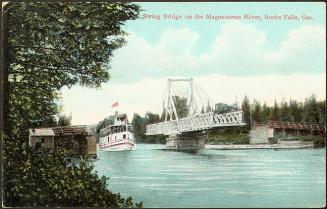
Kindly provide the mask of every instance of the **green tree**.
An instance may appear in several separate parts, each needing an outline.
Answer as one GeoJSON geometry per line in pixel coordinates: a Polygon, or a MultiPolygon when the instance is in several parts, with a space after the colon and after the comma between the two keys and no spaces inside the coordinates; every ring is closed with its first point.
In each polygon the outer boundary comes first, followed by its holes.
{"type": "Polygon", "coordinates": [[[290,100],[289,104],[290,120],[290,121],[297,122],[301,122],[302,120],[302,106],[300,102],[300,105],[297,101],[293,100],[290,100]]]}
{"type": "Polygon", "coordinates": [[[251,120],[250,105],[249,99],[248,99],[246,95],[243,100],[241,108],[243,112],[244,121],[246,124],[248,129],[251,129],[251,120]]]}
{"type": "Polygon", "coordinates": [[[276,120],[276,121],[280,120],[280,109],[278,105],[276,100],[275,99],[274,105],[272,109],[270,119],[272,120],[276,120]]]}
{"type": "Polygon", "coordinates": [[[317,104],[319,111],[319,124],[325,126],[326,126],[326,100],[322,101],[321,101],[317,103],[317,104]]]}
{"type": "Polygon", "coordinates": [[[166,137],[163,135],[145,135],[146,129],[146,125],[152,124],[156,123],[161,122],[159,115],[151,112],[147,112],[144,117],[141,117],[139,114],[135,113],[134,114],[132,124],[133,128],[133,132],[137,142],[142,143],[157,143],[164,144],[165,142],[166,137]]]}
{"type": "Polygon", "coordinates": [[[188,111],[187,100],[185,97],[173,96],[173,100],[175,105],[177,114],[179,118],[182,118],[187,116],[188,115],[188,111]]]}
{"type": "MultiPolygon", "coordinates": [[[[10,94],[9,107],[22,107],[15,109],[15,114],[9,115],[8,132],[12,129],[10,121],[15,120],[15,125],[25,128],[30,126],[30,121],[47,117],[59,112],[55,101],[59,98],[57,90],[65,86],[71,87],[72,85],[79,84],[84,86],[97,87],[109,79],[108,62],[112,56],[112,52],[124,44],[126,32],[121,29],[124,21],[136,18],[140,9],[136,4],[120,3],[69,3],[59,2],[55,3],[29,2],[15,2],[10,5],[8,11],[8,46],[6,50],[8,64],[8,83],[7,87],[10,94]],[[34,107],[35,111],[29,111],[28,107],[34,107]]],[[[8,112],[13,112],[12,108],[8,112]]]]}
{"type": "Polygon", "coordinates": [[[261,105],[258,101],[254,100],[252,118],[254,122],[262,122],[261,111],[261,105]]]}
{"type": "Polygon", "coordinates": [[[264,103],[261,110],[261,114],[262,122],[267,122],[269,119],[271,112],[271,108],[266,105],[268,104],[264,103]]]}
{"type": "Polygon", "coordinates": [[[107,190],[106,179],[100,179],[92,172],[92,167],[85,163],[87,160],[81,159],[79,166],[71,166],[67,161],[67,154],[48,150],[43,152],[34,150],[28,147],[26,138],[20,133],[33,126],[41,126],[43,122],[57,114],[60,110],[58,103],[60,96],[59,90],[63,87],[70,87],[77,84],[90,87],[98,87],[109,78],[108,67],[113,51],[123,45],[127,34],[122,28],[125,21],[136,19],[140,10],[139,6],[131,3],[108,3],[98,2],[94,3],[52,2],[10,2],[5,9],[5,14],[7,22],[4,35],[5,39],[5,64],[4,87],[6,94],[4,98],[5,118],[4,157],[4,205],[8,207],[23,206],[62,206],[132,207],[133,203],[130,198],[125,200],[118,195],[112,193],[107,190]]]}
{"type": "Polygon", "coordinates": [[[155,114],[151,112],[147,112],[145,115],[145,123],[148,124],[152,124],[160,122],[160,118],[158,114],[155,114]]]}
{"type": "Polygon", "coordinates": [[[136,141],[142,142],[145,138],[145,136],[146,126],[145,119],[140,116],[139,114],[135,113],[134,112],[132,123],[133,131],[136,141]]]}
{"type": "Polygon", "coordinates": [[[316,99],[315,95],[314,94],[305,99],[305,101],[303,107],[303,120],[308,123],[319,123],[319,110],[316,99]]]}
{"type": "Polygon", "coordinates": [[[229,104],[221,103],[217,103],[216,105],[215,103],[215,108],[214,112],[218,114],[222,114],[225,113],[230,112],[235,109],[232,107],[234,106],[227,105],[229,104]]]}
{"type": "Polygon", "coordinates": [[[285,121],[290,121],[291,119],[291,113],[288,105],[286,101],[282,101],[280,107],[280,120],[285,121]]]}
{"type": "Polygon", "coordinates": [[[114,124],[115,116],[116,115],[112,115],[108,117],[98,123],[96,127],[96,133],[98,133],[99,134],[101,129],[102,129],[110,125],[113,125],[114,124]]]}
{"type": "Polygon", "coordinates": [[[60,115],[58,121],[58,126],[70,126],[71,124],[72,117],[71,115],[69,116],[64,115],[60,115]]]}
{"type": "Polygon", "coordinates": [[[46,118],[42,121],[40,121],[39,126],[42,127],[54,127],[58,125],[57,122],[56,118],[54,116],[50,116],[46,118]]]}

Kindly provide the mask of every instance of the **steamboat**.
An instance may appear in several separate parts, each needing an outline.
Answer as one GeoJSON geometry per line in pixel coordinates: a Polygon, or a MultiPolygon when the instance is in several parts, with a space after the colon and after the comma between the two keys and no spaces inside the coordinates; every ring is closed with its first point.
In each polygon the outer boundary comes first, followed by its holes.
{"type": "Polygon", "coordinates": [[[115,117],[114,124],[110,125],[100,130],[99,147],[101,149],[105,151],[116,151],[131,150],[135,149],[134,136],[132,132],[132,126],[128,124],[127,114],[123,114],[119,115],[117,113],[115,117]]]}

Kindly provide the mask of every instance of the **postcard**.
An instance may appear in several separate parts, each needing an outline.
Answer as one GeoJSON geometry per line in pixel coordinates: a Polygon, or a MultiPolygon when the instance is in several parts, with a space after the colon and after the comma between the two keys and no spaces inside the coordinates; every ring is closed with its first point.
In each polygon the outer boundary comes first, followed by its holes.
{"type": "Polygon", "coordinates": [[[2,201],[4,207],[116,207],[173,208],[309,208],[326,206],[326,4],[322,2],[62,2],[13,2],[2,2],[1,25],[1,126],[3,194],[2,201]]]}

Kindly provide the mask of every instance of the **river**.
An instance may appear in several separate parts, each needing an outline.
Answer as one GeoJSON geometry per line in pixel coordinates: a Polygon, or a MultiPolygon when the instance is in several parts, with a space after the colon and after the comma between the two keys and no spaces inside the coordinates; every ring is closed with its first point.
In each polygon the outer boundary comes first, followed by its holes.
{"type": "Polygon", "coordinates": [[[98,149],[98,160],[94,162],[95,169],[100,176],[104,175],[110,178],[108,182],[109,189],[115,193],[120,192],[124,197],[132,196],[135,201],[143,201],[144,207],[321,207],[325,205],[326,201],[326,149],[318,149],[275,150],[271,149],[239,150],[218,150],[204,149],[195,153],[164,150],[165,145],[137,144],[137,149],[133,151],[105,152],[98,149]]]}

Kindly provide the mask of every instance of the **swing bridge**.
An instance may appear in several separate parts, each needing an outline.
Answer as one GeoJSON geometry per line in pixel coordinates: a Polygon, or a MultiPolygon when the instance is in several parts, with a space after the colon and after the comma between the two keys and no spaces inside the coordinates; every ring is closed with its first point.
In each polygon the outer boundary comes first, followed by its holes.
{"type": "Polygon", "coordinates": [[[199,90],[194,84],[193,78],[188,79],[168,79],[168,85],[166,91],[167,94],[165,95],[163,103],[164,115],[164,122],[155,123],[146,126],[146,135],[167,135],[169,136],[174,135],[185,134],[194,132],[194,133],[212,129],[214,128],[221,127],[242,126],[246,125],[243,120],[243,112],[240,110],[227,113],[223,114],[218,114],[213,111],[212,108],[208,108],[207,112],[203,111],[203,105],[201,112],[200,110],[198,98],[201,100],[201,95],[199,90]],[[178,114],[178,110],[176,107],[176,96],[172,90],[173,84],[182,82],[187,84],[186,92],[183,98],[186,98],[187,112],[187,117],[182,117],[178,114]]]}

